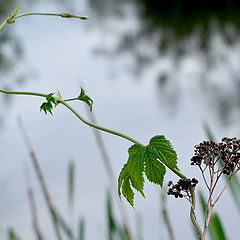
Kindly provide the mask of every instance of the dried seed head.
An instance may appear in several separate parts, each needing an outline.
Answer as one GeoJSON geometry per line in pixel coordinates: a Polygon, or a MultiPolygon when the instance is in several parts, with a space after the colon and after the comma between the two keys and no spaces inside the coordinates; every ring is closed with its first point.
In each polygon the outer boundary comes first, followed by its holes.
{"type": "Polygon", "coordinates": [[[179,180],[176,184],[172,184],[172,180],[171,182],[170,180],[171,184],[167,186],[173,186],[169,188],[167,193],[168,195],[172,195],[176,198],[184,198],[182,197],[190,198],[190,187],[195,188],[198,181],[197,179],[193,178],[192,180],[190,179],[185,180],[183,179],[179,179],[179,180]]]}
{"type": "Polygon", "coordinates": [[[214,167],[214,166],[217,162],[221,160],[224,164],[223,169],[223,173],[229,175],[236,169],[240,169],[240,140],[235,137],[231,138],[227,137],[224,137],[220,143],[215,142],[211,140],[209,141],[204,141],[194,147],[194,155],[191,159],[191,165],[197,165],[200,167],[202,164],[206,166],[214,167]]]}

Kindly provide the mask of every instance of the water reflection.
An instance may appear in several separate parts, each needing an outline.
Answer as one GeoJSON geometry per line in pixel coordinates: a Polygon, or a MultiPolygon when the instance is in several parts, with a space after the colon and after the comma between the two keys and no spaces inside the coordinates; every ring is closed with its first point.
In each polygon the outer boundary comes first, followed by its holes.
{"type": "MultiPolygon", "coordinates": [[[[192,2],[187,0],[183,1],[164,1],[166,2],[151,0],[149,1],[143,0],[121,1],[107,0],[100,1],[96,0],[89,0],[89,5],[98,16],[100,21],[109,27],[109,22],[118,19],[119,24],[124,23],[128,19],[134,16],[137,23],[132,27],[124,25],[125,30],[119,31],[117,37],[119,42],[113,48],[104,47],[97,51],[105,54],[116,57],[125,53],[131,53],[135,60],[131,71],[138,76],[142,74],[146,69],[151,69],[157,63],[159,67],[159,71],[155,73],[158,84],[159,92],[168,105],[175,109],[182,87],[181,79],[188,78],[188,81],[198,82],[194,89],[188,88],[192,91],[202,91],[202,95],[210,101],[217,118],[225,124],[229,123],[233,113],[240,116],[239,103],[239,95],[236,90],[239,85],[238,71],[239,67],[239,58],[238,54],[239,50],[240,5],[239,1],[213,1],[201,2],[203,1],[192,2]],[[193,63],[188,65],[188,70],[194,68],[191,73],[191,78],[186,72],[186,61],[190,61],[193,63]],[[163,61],[170,61],[171,67],[163,68],[163,61]],[[229,93],[229,88],[226,84],[231,86],[234,90],[229,93]],[[193,67],[197,64],[197,68],[193,67]]],[[[116,28],[115,24],[112,28],[116,28]]]]}

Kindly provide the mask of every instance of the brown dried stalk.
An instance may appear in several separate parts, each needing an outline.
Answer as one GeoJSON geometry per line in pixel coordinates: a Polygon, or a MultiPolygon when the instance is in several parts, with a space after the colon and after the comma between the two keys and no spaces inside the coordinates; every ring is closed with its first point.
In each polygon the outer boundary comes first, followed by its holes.
{"type": "Polygon", "coordinates": [[[39,164],[38,161],[37,157],[34,151],[29,137],[23,125],[21,118],[18,118],[18,122],[19,126],[21,132],[26,145],[28,149],[30,158],[32,162],[34,169],[40,184],[46,203],[47,207],[48,207],[49,213],[51,217],[53,226],[56,236],[57,240],[63,240],[62,236],[61,236],[59,224],[55,212],[50,196],[48,189],[39,164]]]}
{"type": "Polygon", "coordinates": [[[26,169],[25,174],[26,183],[27,189],[27,193],[29,201],[30,209],[32,217],[32,222],[34,230],[34,231],[36,235],[37,240],[43,240],[42,233],[41,233],[38,221],[38,217],[36,205],[34,193],[31,183],[30,175],[28,171],[27,170],[29,169],[26,169]]]}

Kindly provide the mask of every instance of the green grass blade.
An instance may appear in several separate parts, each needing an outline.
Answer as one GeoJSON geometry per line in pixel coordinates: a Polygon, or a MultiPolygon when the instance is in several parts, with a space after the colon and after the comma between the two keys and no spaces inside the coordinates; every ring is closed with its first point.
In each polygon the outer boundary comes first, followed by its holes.
{"type": "Polygon", "coordinates": [[[71,160],[70,162],[69,160],[68,171],[68,198],[69,206],[73,207],[74,193],[74,186],[75,180],[74,182],[75,176],[75,165],[73,160],[71,160]]]}
{"type": "Polygon", "coordinates": [[[56,210],[55,208],[55,213],[60,226],[62,230],[66,237],[70,240],[74,240],[74,235],[70,226],[68,225],[60,214],[60,213],[56,211],[56,210]]]}
{"type": "Polygon", "coordinates": [[[108,232],[108,238],[109,240],[113,240],[114,239],[114,235],[116,231],[116,223],[113,215],[112,206],[112,201],[111,196],[109,190],[107,193],[107,207],[106,205],[107,212],[107,216],[108,232]]]}
{"type": "Polygon", "coordinates": [[[206,201],[204,196],[202,192],[200,190],[198,193],[201,206],[201,209],[204,217],[206,206],[206,201]]]}
{"type": "Polygon", "coordinates": [[[115,218],[113,210],[113,202],[112,200],[110,191],[108,191],[107,194],[107,207],[106,205],[107,215],[108,233],[108,239],[111,240],[117,240],[115,239],[124,240],[129,240],[128,232],[125,226],[121,224],[119,224],[117,220],[115,218]]]}
{"type": "Polygon", "coordinates": [[[85,220],[82,218],[79,219],[78,234],[78,238],[76,239],[80,240],[84,240],[85,238],[85,220]]]}
{"type": "Polygon", "coordinates": [[[225,237],[225,233],[223,227],[223,226],[219,217],[217,213],[214,213],[211,219],[210,225],[211,223],[214,229],[215,235],[216,233],[216,240],[227,240],[226,235],[225,237]]]}
{"type": "Polygon", "coordinates": [[[7,232],[8,240],[20,240],[20,239],[16,233],[13,228],[9,228],[7,232]]]}
{"type": "Polygon", "coordinates": [[[238,175],[234,175],[229,183],[229,187],[230,191],[233,196],[234,199],[240,213],[240,182],[238,177],[236,176],[238,175]]]}

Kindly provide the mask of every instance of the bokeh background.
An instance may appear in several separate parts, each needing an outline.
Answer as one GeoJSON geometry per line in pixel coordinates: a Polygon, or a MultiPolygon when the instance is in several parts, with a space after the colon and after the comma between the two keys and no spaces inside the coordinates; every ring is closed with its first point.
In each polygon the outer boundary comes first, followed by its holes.
{"type": "MultiPolygon", "coordinates": [[[[240,136],[240,73],[239,69],[240,63],[239,29],[240,25],[240,3],[236,1],[187,1],[103,0],[60,0],[56,1],[32,0],[19,2],[14,0],[0,0],[0,16],[1,22],[20,3],[20,12],[71,12],[78,15],[87,15],[91,17],[86,21],[53,17],[40,17],[30,16],[17,19],[16,24],[7,25],[0,33],[0,85],[4,89],[33,91],[47,93],[59,91],[65,99],[78,96],[82,85],[94,101],[93,112],[99,124],[125,133],[146,144],[153,135],[162,134],[170,139],[178,155],[179,167],[186,176],[200,178],[198,171],[190,165],[190,159],[193,154],[193,146],[207,138],[204,128],[206,122],[218,140],[225,136],[240,136]]],[[[36,199],[40,226],[47,240],[55,237],[42,194],[29,160],[28,154],[17,123],[17,117],[21,116],[40,162],[54,204],[74,229],[79,216],[85,219],[85,239],[107,239],[106,192],[112,185],[107,175],[92,129],[83,124],[66,109],[58,105],[52,117],[38,111],[43,100],[35,97],[0,95],[0,160],[1,164],[0,179],[0,238],[5,240],[8,227],[13,227],[22,239],[34,239],[29,204],[27,197],[24,169],[29,168],[36,199]],[[67,199],[67,169],[70,159],[75,162],[76,170],[74,211],[70,212],[67,199]]],[[[136,238],[137,232],[141,230],[142,239],[169,239],[161,211],[161,189],[146,182],[146,200],[136,194],[134,210],[123,200],[128,216],[128,224],[136,238]]],[[[195,239],[189,216],[189,202],[168,197],[167,207],[174,231],[176,239],[195,239]]],[[[214,209],[219,213],[228,239],[239,239],[239,211],[228,190],[214,209]]],[[[102,137],[111,161],[116,179],[128,157],[127,149],[131,144],[123,139],[102,132],[102,137]]],[[[74,103],[73,106],[84,116],[88,117],[84,103],[74,103]]],[[[178,181],[173,174],[167,173],[164,179],[178,181]]],[[[114,209],[117,218],[122,221],[115,200],[114,209]]],[[[204,184],[200,181],[199,187],[204,191],[204,184]]]]}

